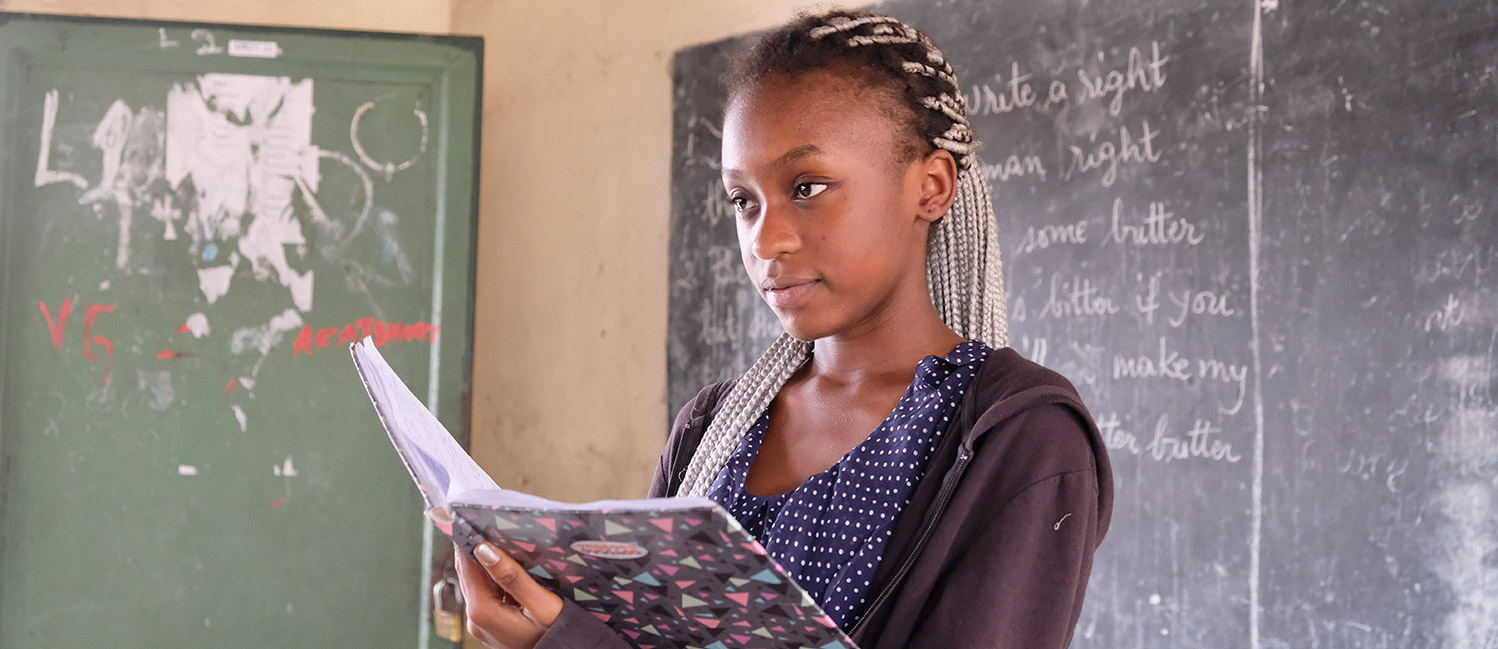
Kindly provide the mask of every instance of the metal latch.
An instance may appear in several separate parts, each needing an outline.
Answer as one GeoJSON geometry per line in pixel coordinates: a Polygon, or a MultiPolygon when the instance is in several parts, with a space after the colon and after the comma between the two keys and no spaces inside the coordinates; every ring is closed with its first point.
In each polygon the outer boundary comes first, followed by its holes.
{"type": "Polygon", "coordinates": [[[439,637],[452,642],[461,642],[464,637],[463,610],[464,605],[456,576],[449,576],[434,583],[432,592],[434,631],[439,637]]]}

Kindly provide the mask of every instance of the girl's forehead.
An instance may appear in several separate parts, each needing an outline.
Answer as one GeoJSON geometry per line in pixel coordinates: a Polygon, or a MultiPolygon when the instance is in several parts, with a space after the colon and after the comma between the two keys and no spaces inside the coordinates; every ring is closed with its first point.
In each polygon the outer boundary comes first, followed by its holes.
{"type": "Polygon", "coordinates": [[[781,169],[791,162],[808,158],[853,160],[880,159],[887,157],[894,146],[895,125],[878,110],[868,107],[865,102],[840,102],[823,97],[795,95],[781,101],[771,101],[774,97],[764,97],[765,101],[747,101],[737,107],[731,107],[723,129],[722,165],[725,172],[781,169]]]}
{"type": "Polygon", "coordinates": [[[817,133],[832,136],[857,135],[866,140],[871,134],[863,132],[871,130],[886,137],[909,127],[894,120],[887,95],[858,81],[825,73],[815,72],[788,78],[772,78],[740,89],[731,96],[725,108],[724,137],[751,140],[778,139],[783,136],[817,133]]]}
{"type": "Polygon", "coordinates": [[[801,104],[834,103],[846,105],[873,104],[881,100],[881,93],[868,81],[849,74],[841,74],[831,69],[819,69],[793,74],[776,74],[766,76],[737,88],[730,96],[728,104],[730,109],[736,106],[757,106],[765,103],[778,104],[793,102],[801,104]]]}

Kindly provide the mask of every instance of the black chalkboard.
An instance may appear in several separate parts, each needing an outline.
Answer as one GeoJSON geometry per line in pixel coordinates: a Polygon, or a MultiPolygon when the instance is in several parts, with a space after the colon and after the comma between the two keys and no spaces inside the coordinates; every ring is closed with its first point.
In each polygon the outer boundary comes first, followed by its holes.
{"type": "MultiPolygon", "coordinates": [[[[1074,647],[1498,647],[1498,404],[1494,396],[1498,338],[1498,8],[1489,0],[1294,3],[1175,0],[1093,3],[1040,0],[904,1],[877,6],[930,33],[957,68],[981,140],[1004,248],[1014,347],[1075,381],[1110,443],[1118,490],[1113,529],[1100,552],[1074,647]]],[[[744,43],[732,39],[679,51],[673,64],[675,94],[669,368],[672,412],[705,383],[740,373],[781,330],[744,278],[717,170],[724,56],[744,43]]]]}

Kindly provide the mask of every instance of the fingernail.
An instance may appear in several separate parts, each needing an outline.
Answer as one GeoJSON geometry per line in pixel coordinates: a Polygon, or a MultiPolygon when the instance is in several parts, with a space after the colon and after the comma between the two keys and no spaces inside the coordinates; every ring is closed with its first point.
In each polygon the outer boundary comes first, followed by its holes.
{"type": "Polygon", "coordinates": [[[434,523],[440,525],[451,525],[456,521],[451,510],[445,506],[437,506],[426,511],[427,518],[434,523]]]}
{"type": "Polygon", "coordinates": [[[475,556],[479,562],[487,566],[492,566],[500,562],[501,558],[497,551],[493,547],[487,543],[480,543],[475,550],[475,556]]]}

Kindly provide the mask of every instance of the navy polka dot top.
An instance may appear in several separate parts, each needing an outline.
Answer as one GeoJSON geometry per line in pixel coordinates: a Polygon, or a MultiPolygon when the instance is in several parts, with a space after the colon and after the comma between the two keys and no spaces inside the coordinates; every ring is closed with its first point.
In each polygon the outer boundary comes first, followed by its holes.
{"type": "Polygon", "coordinates": [[[812,476],[794,490],[771,497],[747,493],[745,485],[749,469],[760,448],[769,422],[769,408],[745,434],[707,494],[741,522],[840,627],[851,630],[864,611],[870,583],[894,524],[979,366],[992,349],[980,341],[964,341],[945,357],[929,355],[917,365],[915,377],[891,413],[869,437],[828,470],[812,476]]]}

